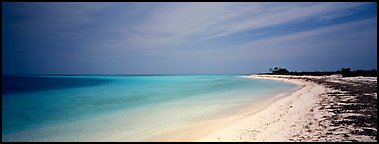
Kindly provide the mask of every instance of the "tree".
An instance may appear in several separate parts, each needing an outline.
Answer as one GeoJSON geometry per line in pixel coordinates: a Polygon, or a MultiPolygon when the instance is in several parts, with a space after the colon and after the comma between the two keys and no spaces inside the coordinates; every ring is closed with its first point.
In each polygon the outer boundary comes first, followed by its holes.
{"type": "Polygon", "coordinates": [[[287,74],[290,72],[285,68],[281,68],[275,67],[274,69],[270,69],[270,71],[274,74],[287,74]]]}
{"type": "Polygon", "coordinates": [[[340,72],[343,77],[351,76],[351,69],[349,68],[342,68],[340,72]]]}

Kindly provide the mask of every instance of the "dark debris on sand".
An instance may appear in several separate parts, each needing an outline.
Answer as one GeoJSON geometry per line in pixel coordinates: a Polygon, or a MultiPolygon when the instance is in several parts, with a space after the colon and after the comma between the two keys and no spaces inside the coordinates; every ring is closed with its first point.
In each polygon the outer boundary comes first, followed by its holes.
{"type": "Polygon", "coordinates": [[[326,87],[335,90],[325,93],[325,96],[329,97],[332,101],[324,101],[325,108],[325,109],[334,114],[330,117],[326,117],[333,123],[330,126],[338,128],[346,128],[350,125],[349,133],[344,133],[343,135],[345,139],[344,141],[357,141],[348,135],[363,136],[368,136],[377,141],[377,81],[359,81],[340,78],[332,81],[328,78],[315,78],[303,77],[300,79],[307,79],[305,80],[310,81],[326,86],[326,87]]]}

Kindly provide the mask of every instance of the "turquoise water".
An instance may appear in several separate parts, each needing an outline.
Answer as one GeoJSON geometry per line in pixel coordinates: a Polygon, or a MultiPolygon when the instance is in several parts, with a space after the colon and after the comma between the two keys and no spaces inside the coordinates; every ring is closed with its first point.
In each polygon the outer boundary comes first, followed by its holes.
{"type": "Polygon", "coordinates": [[[195,119],[206,117],[218,112],[240,105],[260,100],[278,93],[293,89],[296,85],[270,80],[251,79],[240,77],[243,75],[164,75],[148,76],[116,75],[110,76],[100,75],[96,76],[49,76],[3,77],[2,110],[2,141],[92,141],[115,140],[137,141],[143,137],[148,137],[170,128],[174,125],[181,125],[195,119]],[[160,132],[147,132],[155,129],[160,132]]]}

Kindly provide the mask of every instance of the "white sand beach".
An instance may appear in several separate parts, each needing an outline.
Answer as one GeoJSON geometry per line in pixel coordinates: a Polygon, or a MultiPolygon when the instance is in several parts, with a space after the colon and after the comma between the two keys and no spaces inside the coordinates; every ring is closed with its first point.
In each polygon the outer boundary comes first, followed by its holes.
{"type": "MultiPolygon", "coordinates": [[[[272,75],[251,75],[245,77],[264,79],[270,79],[293,83],[301,86],[301,88],[291,94],[276,101],[260,111],[254,114],[244,118],[217,132],[211,134],[197,141],[376,141],[373,136],[368,136],[361,133],[367,132],[373,132],[368,134],[376,133],[376,127],[366,128],[353,125],[333,125],[332,123],[340,121],[358,114],[350,113],[335,114],[328,109],[333,104],[334,98],[326,95],[337,90],[305,79],[319,80],[321,79],[330,82],[338,83],[357,82],[377,82],[377,77],[360,77],[344,78],[335,75],[329,76],[294,76],[272,75]]],[[[339,100],[342,101],[351,100],[351,97],[345,97],[339,100]]],[[[375,100],[377,94],[373,94],[375,100]]],[[[339,102],[338,104],[343,104],[343,102],[339,102]]],[[[372,123],[377,123],[372,121],[372,123]]]]}

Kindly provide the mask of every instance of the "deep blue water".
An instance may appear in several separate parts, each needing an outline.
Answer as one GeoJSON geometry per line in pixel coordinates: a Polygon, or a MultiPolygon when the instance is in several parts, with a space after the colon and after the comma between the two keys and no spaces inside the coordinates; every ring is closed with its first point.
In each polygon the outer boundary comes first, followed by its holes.
{"type": "Polygon", "coordinates": [[[4,95],[11,94],[24,93],[41,91],[48,90],[58,89],[73,88],[91,86],[101,85],[111,81],[111,80],[104,79],[86,78],[77,78],[55,77],[46,77],[42,76],[36,77],[25,76],[19,77],[21,76],[3,76],[2,79],[2,94],[4,95]]]}

